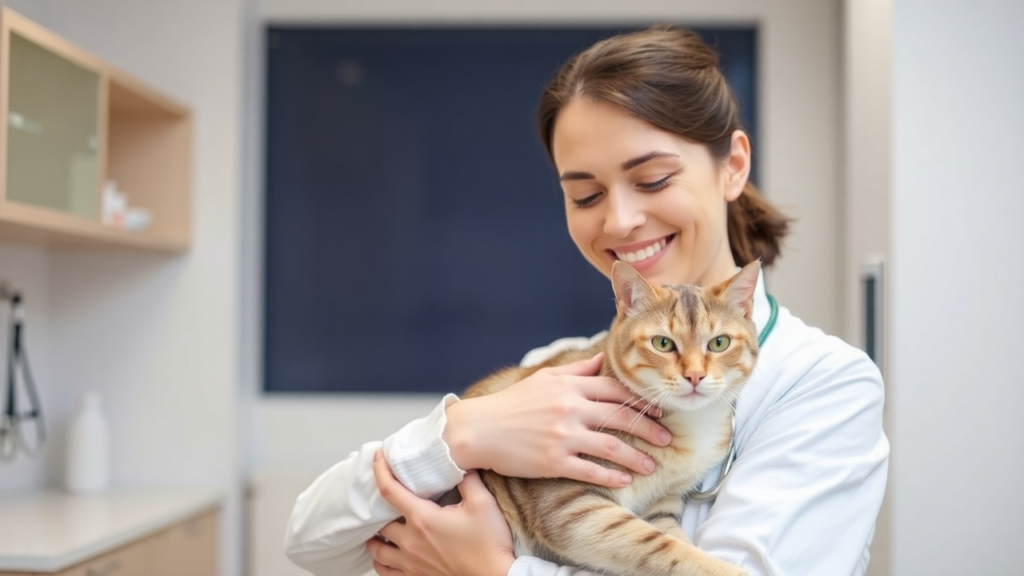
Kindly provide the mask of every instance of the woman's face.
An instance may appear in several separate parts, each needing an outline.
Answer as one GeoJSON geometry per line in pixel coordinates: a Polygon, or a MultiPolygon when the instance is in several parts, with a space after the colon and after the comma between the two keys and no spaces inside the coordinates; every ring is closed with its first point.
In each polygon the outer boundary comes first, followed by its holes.
{"type": "Polygon", "coordinates": [[[626,260],[650,282],[658,284],[694,283],[703,285],[723,281],[736,272],[727,237],[726,203],[739,197],[749,173],[749,142],[739,130],[732,137],[732,153],[724,162],[714,161],[706,147],[648,124],[612,104],[579,99],[564,107],[558,117],[553,131],[552,151],[564,193],[569,234],[586,259],[609,278],[614,260],[626,260]]]}

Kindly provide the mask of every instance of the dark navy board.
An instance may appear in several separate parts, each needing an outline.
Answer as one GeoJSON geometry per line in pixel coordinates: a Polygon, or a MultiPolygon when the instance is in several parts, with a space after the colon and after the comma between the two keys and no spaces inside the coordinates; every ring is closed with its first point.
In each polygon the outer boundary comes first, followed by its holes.
{"type": "MultiPolygon", "coordinates": [[[[569,56],[615,29],[319,29],[271,26],[267,31],[264,364],[264,390],[270,392],[457,392],[495,368],[518,362],[526,351],[564,336],[589,335],[606,328],[615,311],[610,284],[584,261],[566,233],[561,190],[536,135],[535,107],[545,82],[569,56]]],[[[756,135],[754,30],[699,30],[723,55],[723,66],[742,102],[747,128],[756,135]]]]}

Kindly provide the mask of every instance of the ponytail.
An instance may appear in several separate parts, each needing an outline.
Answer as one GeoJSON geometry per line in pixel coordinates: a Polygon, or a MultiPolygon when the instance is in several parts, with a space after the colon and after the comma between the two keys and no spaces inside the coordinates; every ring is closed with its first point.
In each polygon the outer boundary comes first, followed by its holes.
{"type": "Polygon", "coordinates": [[[782,241],[788,232],[791,220],[785,216],[759,193],[754,185],[748,181],[738,199],[728,204],[727,213],[728,235],[733,257],[738,266],[743,266],[759,258],[763,266],[770,266],[780,254],[782,241]]]}

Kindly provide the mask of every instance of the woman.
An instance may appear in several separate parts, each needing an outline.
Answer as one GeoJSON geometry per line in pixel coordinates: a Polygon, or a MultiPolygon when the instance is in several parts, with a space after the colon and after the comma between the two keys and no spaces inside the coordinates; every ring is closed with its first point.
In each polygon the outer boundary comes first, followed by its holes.
{"type": "MultiPolygon", "coordinates": [[[[751,156],[748,138],[740,129],[736,103],[717,66],[717,56],[695,34],[670,27],[658,27],[601,41],[571,60],[544,91],[539,110],[541,136],[562,182],[569,233],[584,258],[607,276],[615,259],[624,259],[655,284],[718,283],[755,258],[769,266],[777,256],[788,222],[747,183],[751,156]]],[[[450,395],[427,417],[412,423],[384,441],[369,443],[323,474],[297,500],[285,539],[288,555],[315,574],[358,574],[373,567],[379,574],[566,575],[581,572],[529,557],[515,557],[507,524],[473,469],[494,469],[509,476],[569,477],[617,488],[631,478],[578,457],[579,453],[603,457],[641,474],[649,473],[655,463],[611,436],[592,430],[600,424],[623,430],[639,414],[618,405],[633,400],[617,382],[597,376],[598,358],[554,369],[543,370],[498,394],[461,401],[450,395]],[[464,499],[458,506],[441,507],[431,501],[457,485],[464,499]]],[[[864,574],[875,520],[885,490],[888,444],[881,427],[883,392],[880,374],[863,353],[806,325],[767,296],[761,278],[755,296],[754,321],[760,333],[767,334],[756,369],[736,405],[735,462],[712,501],[687,501],[682,528],[701,549],[758,575],[864,574]]],[[[535,364],[567,347],[588,345],[586,339],[566,339],[527,354],[523,364],[535,364]]],[[[652,443],[668,444],[666,433],[653,419],[641,418],[632,433],[652,443]]],[[[710,473],[702,488],[715,487],[721,466],[710,473]]]]}

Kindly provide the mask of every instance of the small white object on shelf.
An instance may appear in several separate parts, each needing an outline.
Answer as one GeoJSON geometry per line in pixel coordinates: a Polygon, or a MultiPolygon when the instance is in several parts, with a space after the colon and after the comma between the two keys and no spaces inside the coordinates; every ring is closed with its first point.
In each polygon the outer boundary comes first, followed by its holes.
{"type": "Polygon", "coordinates": [[[77,494],[94,494],[106,491],[110,486],[111,475],[110,436],[107,422],[102,412],[100,398],[94,391],[82,395],[77,413],[71,423],[68,436],[65,487],[69,492],[77,494]]]}
{"type": "Polygon", "coordinates": [[[117,188],[116,181],[105,181],[102,198],[102,221],[104,225],[114,228],[131,231],[141,231],[148,227],[152,220],[152,216],[149,210],[139,207],[129,206],[127,194],[117,188]]]}
{"type": "Polygon", "coordinates": [[[123,222],[123,226],[126,230],[135,231],[139,231],[145,229],[149,224],[151,220],[151,214],[148,209],[137,207],[128,207],[124,214],[123,222]]]}
{"type": "Polygon", "coordinates": [[[107,180],[104,184],[102,198],[102,215],[101,220],[104,225],[119,228],[123,227],[125,212],[127,209],[127,196],[118,190],[116,182],[107,180]]]}

